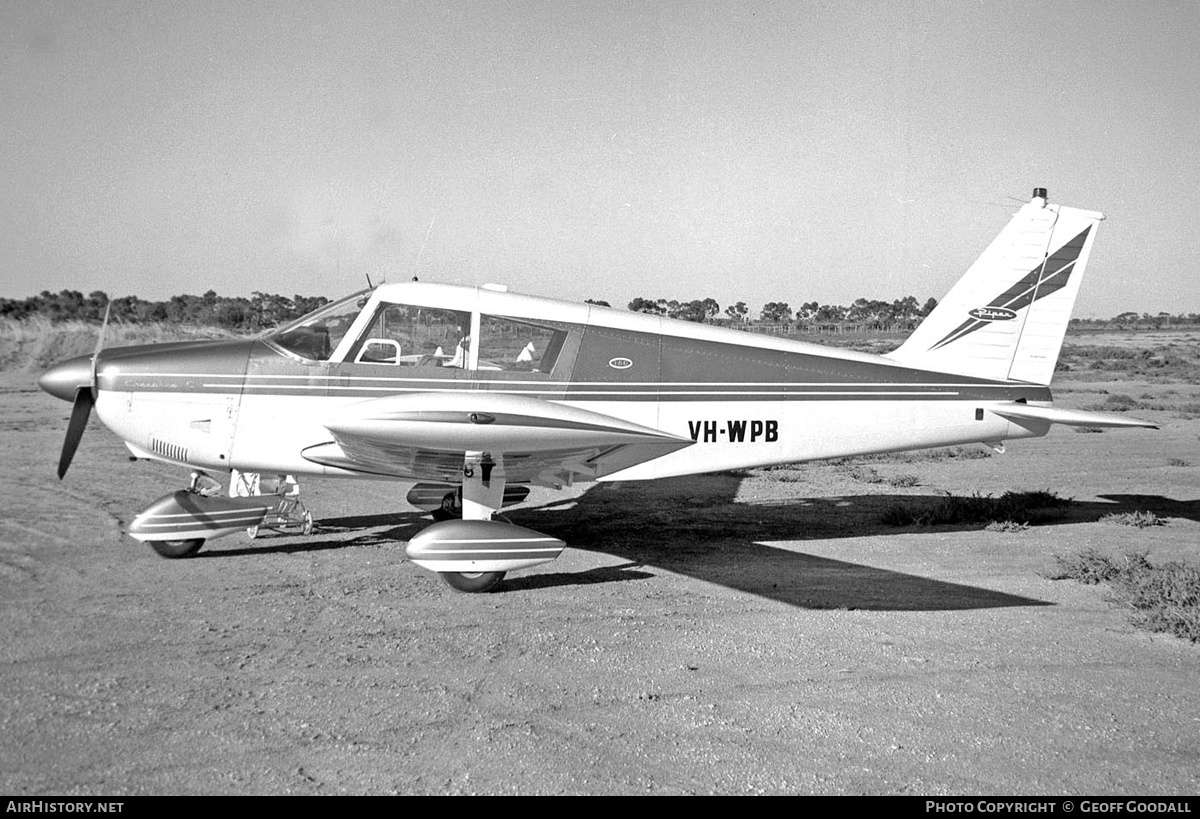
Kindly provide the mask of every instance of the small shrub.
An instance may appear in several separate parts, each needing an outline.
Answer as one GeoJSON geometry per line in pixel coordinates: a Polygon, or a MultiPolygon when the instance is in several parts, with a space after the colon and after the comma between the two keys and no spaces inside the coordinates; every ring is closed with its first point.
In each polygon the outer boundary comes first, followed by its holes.
{"type": "Polygon", "coordinates": [[[1122,412],[1140,408],[1141,404],[1138,400],[1123,394],[1110,394],[1098,408],[1107,411],[1118,412],[1122,412]]]}
{"type": "Polygon", "coordinates": [[[886,481],[891,486],[899,488],[906,488],[918,486],[920,482],[916,475],[907,474],[896,475],[886,481]]]}
{"type": "Polygon", "coordinates": [[[883,453],[827,460],[830,465],[843,466],[859,462],[877,462],[910,463],[947,460],[952,459],[973,460],[991,457],[992,451],[974,446],[955,446],[929,449],[912,450],[890,453],[883,453]]]}
{"type": "Polygon", "coordinates": [[[895,504],[884,511],[880,521],[887,525],[900,526],[927,526],[993,523],[997,522],[1024,523],[1047,520],[1062,514],[1061,509],[1069,504],[1071,500],[1062,498],[1047,489],[1027,492],[1008,492],[998,498],[976,494],[969,496],[948,495],[932,507],[922,509],[912,505],[895,504]]]}
{"type": "Polygon", "coordinates": [[[1075,554],[1066,556],[1056,556],[1057,571],[1049,575],[1049,579],[1054,580],[1072,579],[1087,585],[1094,585],[1108,581],[1120,571],[1119,566],[1110,558],[1091,549],[1088,549],[1075,554]]]}
{"type": "Polygon", "coordinates": [[[770,474],[770,478],[775,481],[800,483],[806,481],[808,476],[804,472],[798,471],[775,471],[770,474]]]}
{"type": "Polygon", "coordinates": [[[1133,555],[1128,558],[1124,570],[1111,581],[1119,600],[1134,609],[1134,624],[1154,632],[1173,634],[1200,643],[1200,568],[1177,562],[1170,562],[1157,566],[1150,563],[1144,555],[1133,555]]]}
{"type": "Polygon", "coordinates": [[[1000,522],[995,520],[986,526],[985,530],[990,532],[1011,533],[1015,533],[1024,531],[1030,528],[1029,523],[1020,523],[1009,520],[1000,522]]]}
{"type": "Polygon", "coordinates": [[[1170,466],[1185,467],[1189,465],[1188,462],[1180,458],[1173,457],[1168,459],[1168,465],[1170,466]]]}
{"type": "Polygon", "coordinates": [[[1168,522],[1151,511],[1136,511],[1134,512],[1112,513],[1101,517],[1099,522],[1111,525],[1117,525],[1130,526],[1138,528],[1147,528],[1153,526],[1163,526],[1168,522]]]}
{"type": "Polygon", "coordinates": [[[877,484],[884,482],[884,478],[874,468],[862,465],[851,465],[849,468],[849,476],[855,480],[866,483],[877,484]]]}
{"type": "Polygon", "coordinates": [[[973,446],[957,446],[953,447],[921,450],[903,453],[895,457],[902,462],[937,461],[951,459],[972,460],[989,458],[993,453],[989,450],[973,446]]]}
{"type": "Polygon", "coordinates": [[[1107,582],[1113,590],[1113,601],[1133,609],[1132,620],[1135,626],[1157,633],[1169,633],[1195,643],[1200,642],[1200,567],[1178,562],[1169,562],[1159,565],[1152,564],[1144,553],[1127,554],[1120,562],[1090,550],[1072,556],[1056,558],[1060,571],[1050,579],[1072,579],[1090,585],[1107,582]]]}

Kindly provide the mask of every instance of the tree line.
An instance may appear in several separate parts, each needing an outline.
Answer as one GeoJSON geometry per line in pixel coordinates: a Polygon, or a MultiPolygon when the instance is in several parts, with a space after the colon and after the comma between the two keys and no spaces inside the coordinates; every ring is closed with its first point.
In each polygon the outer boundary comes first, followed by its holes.
{"type": "Polygon", "coordinates": [[[805,303],[794,310],[787,302],[769,302],[762,307],[755,323],[745,302],[739,301],[725,308],[723,317],[719,317],[720,305],[712,298],[682,302],[676,300],[635,298],[626,306],[632,311],[697,322],[716,322],[733,325],[794,325],[797,329],[810,331],[846,329],[848,325],[862,330],[912,329],[937,306],[937,300],[931,297],[922,305],[912,295],[890,302],[860,297],[850,305],[823,305],[816,301],[805,303]]]}
{"type": "MultiPolygon", "coordinates": [[[[55,321],[101,321],[109,308],[111,321],[130,323],[160,323],[217,326],[235,333],[250,333],[287,323],[329,303],[325,296],[285,296],[254,291],[250,298],[220,296],[212,289],[201,295],[178,295],[164,301],[148,301],[132,295],[111,299],[99,289],[86,295],[76,290],[63,290],[56,294],[48,291],[23,299],[0,298],[0,318],[19,319],[38,317],[55,321]]],[[[700,323],[712,323],[766,332],[846,332],[912,330],[939,304],[933,297],[921,304],[914,296],[908,296],[892,301],[859,298],[848,306],[821,304],[813,300],[793,309],[788,302],[767,302],[755,318],[744,301],[739,301],[723,309],[713,297],[684,301],[638,297],[627,303],[628,310],[700,323]]],[[[1127,311],[1108,319],[1071,319],[1072,326],[1081,329],[1160,329],[1164,327],[1200,325],[1200,314],[1141,313],[1127,311]]],[[[608,307],[609,302],[589,298],[586,302],[608,307]]]]}
{"type": "Polygon", "coordinates": [[[201,295],[176,295],[165,301],[148,301],[135,296],[123,296],[110,300],[104,291],[94,291],[85,296],[79,291],[63,290],[57,294],[47,291],[22,300],[0,299],[0,318],[20,319],[40,317],[55,321],[101,321],[108,309],[110,321],[129,323],[160,323],[218,326],[233,332],[253,332],[279,325],[300,317],[328,303],[329,299],[322,296],[307,297],[296,294],[292,298],[255,291],[250,298],[220,296],[212,289],[201,295]]]}

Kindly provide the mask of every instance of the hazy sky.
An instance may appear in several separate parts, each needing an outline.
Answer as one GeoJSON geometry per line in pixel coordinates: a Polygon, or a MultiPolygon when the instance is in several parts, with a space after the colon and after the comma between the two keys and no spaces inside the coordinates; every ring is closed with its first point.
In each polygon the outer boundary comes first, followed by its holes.
{"type": "Polygon", "coordinates": [[[1123,310],[1200,312],[1200,159],[1200,2],[484,2],[59,2],[4,0],[0,11],[0,296],[19,297],[66,288],[159,299],[179,293],[339,295],[383,279],[506,283],[514,290],[571,299],[600,298],[622,307],[635,296],[747,302],[755,312],[766,301],[848,303],[858,298],[941,297],[1037,185],[1048,187],[1052,200],[1106,212],[1076,315],[1108,317],[1123,310]]]}

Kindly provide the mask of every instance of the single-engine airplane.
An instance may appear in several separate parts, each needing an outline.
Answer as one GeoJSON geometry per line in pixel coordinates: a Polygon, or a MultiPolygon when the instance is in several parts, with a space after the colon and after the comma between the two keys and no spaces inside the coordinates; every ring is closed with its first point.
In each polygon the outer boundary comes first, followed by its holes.
{"type": "Polygon", "coordinates": [[[392,479],[415,484],[406,498],[438,519],[408,542],[406,556],[462,591],[487,591],[511,571],[552,561],[567,545],[556,538],[492,518],[500,508],[524,499],[532,485],[560,489],[577,481],[631,481],[839,457],[982,442],[999,449],[1004,440],[1044,436],[1053,424],[1093,427],[1151,427],[1155,424],[1123,416],[1055,408],[1049,384],[1102,214],[1053,204],[1041,187],[900,348],[880,356],[596,306],[513,294],[498,286],[469,287],[417,282],[386,284],[344,298],[254,340],[191,342],[107,349],[55,365],[38,379],[43,390],[74,403],[58,471],[65,474],[93,408],[135,455],[195,469],[190,487],[162,497],[134,519],[127,532],[169,558],[193,556],[207,540],[259,525],[278,500],[271,494],[232,496],[238,474],[392,479]],[[232,475],[229,498],[207,471],[232,475]]]}

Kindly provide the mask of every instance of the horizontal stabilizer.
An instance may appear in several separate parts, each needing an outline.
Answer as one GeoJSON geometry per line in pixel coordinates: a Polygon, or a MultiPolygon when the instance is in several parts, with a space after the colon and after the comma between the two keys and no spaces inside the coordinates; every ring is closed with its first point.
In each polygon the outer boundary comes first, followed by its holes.
{"type": "Polygon", "coordinates": [[[1014,420],[1032,420],[1077,427],[1115,428],[1124,427],[1158,429],[1158,425],[1152,422],[1113,414],[1039,406],[1013,402],[988,406],[989,411],[1006,418],[1014,420]]]}

